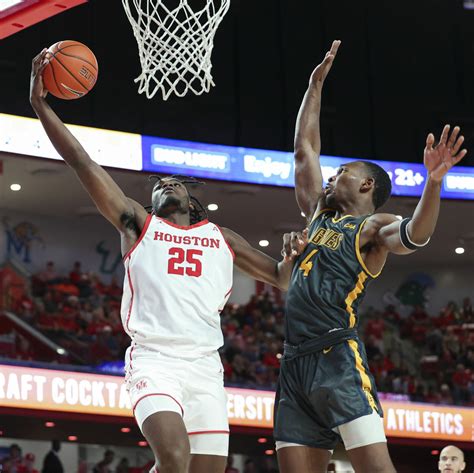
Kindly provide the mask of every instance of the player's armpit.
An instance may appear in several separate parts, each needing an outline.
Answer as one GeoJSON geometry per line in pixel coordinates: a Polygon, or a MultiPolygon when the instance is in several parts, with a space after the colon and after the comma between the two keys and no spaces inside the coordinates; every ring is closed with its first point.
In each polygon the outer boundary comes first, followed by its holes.
{"type": "Polygon", "coordinates": [[[272,285],[282,290],[286,290],[288,286],[294,261],[280,262],[253,247],[242,237],[233,231],[226,228],[222,228],[223,235],[235,254],[235,265],[242,271],[249,276],[255,279],[272,285]]]}
{"type": "Polygon", "coordinates": [[[381,213],[369,217],[361,232],[360,247],[369,244],[387,252],[399,255],[405,255],[413,253],[414,251],[407,248],[403,245],[400,235],[400,220],[394,215],[381,213]]]}

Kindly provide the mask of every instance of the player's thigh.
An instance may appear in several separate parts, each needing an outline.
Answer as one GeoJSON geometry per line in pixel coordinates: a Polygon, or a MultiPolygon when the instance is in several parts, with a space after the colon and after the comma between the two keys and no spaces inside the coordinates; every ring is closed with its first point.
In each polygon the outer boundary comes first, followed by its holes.
{"type": "Polygon", "coordinates": [[[192,454],[198,454],[227,456],[227,450],[222,451],[223,445],[228,446],[228,438],[229,430],[227,406],[227,395],[223,381],[223,368],[217,351],[215,354],[196,360],[189,368],[187,375],[187,381],[184,396],[184,420],[190,439],[192,454]],[[214,447],[218,450],[213,451],[214,447]]]}
{"type": "Polygon", "coordinates": [[[157,412],[147,417],[142,424],[141,429],[144,435],[155,455],[160,461],[160,463],[173,464],[179,464],[182,469],[189,464],[190,458],[190,446],[187,432],[182,417],[177,412],[163,411],[157,412]]]}
{"type": "Polygon", "coordinates": [[[189,473],[224,473],[225,471],[227,460],[227,456],[210,455],[198,454],[193,454],[191,457],[191,461],[189,469],[189,473]]]}
{"type": "Polygon", "coordinates": [[[382,442],[347,450],[347,454],[356,473],[366,473],[370,471],[372,473],[396,473],[395,468],[390,458],[386,442],[382,442]]]}
{"type": "Polygon", "coordinates": [[[323,449],[292,444],[288,444],[285,447],[285,442],[279,442],[280,445],[277,449],[277,454],[280,473],[326,473],[328,465],[332,455],[332,451],[323,449]]]}

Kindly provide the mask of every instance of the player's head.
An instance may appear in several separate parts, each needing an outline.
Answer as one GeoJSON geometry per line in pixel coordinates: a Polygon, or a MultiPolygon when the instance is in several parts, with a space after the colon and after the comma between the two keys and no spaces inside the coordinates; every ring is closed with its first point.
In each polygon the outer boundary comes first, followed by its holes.
{"type": "Polygon", "coordinates": [[[336,175],[330,178],[325,190],[326,196],[326,202],[330,208],[337,208],[344,204],[356,202],[360,202],[360,199],[366,199],[368,206],[372,206],[374,210],[378,209],[389,199],[392,187],[390,178],[386,171],[378,165],[367,161],[354,161],[341,166],[336,175]]]}
{"type": "Polygon", "coordinates": [[[207,218],[207,214],[204,208],[196,198],[189,194],[186,184],[204,184],[193,178],[176,175],[166,177],[150,176],[150,179],[156,180],[152,193],[152,211],[155,215],[166,218],[170,214],[175,213],[188,214],[190,218],[190,224],[192,225],[207,218]]]}
{"type": "Polygon", "coordinates": [[[462,451],[458,448],[452,445],[444,447],[440,454],[438,465],[439,471],[442,473],[459,473],[463,472],[466,466],[464,459],[464,455],[462,451]]]}

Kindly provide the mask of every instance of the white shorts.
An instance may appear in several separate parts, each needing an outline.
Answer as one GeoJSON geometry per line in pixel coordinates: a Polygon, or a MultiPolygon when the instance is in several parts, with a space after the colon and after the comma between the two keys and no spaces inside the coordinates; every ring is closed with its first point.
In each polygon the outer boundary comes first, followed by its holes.
{"type": "Polygon", "coordinates": [[[171,411],[181,415],[188,433],[191,447],[191,454],[228,455],[229,429],[227,411],[227,396],[224,388],[222,364],[218,352],[192,360],[172,357],[146,347],[133,345],[127,349],[125,358],[126,382],[135,418],[141,430],[145,419],[156,412],[171,411]]]}
{"type": "MultiPolygon", "coordinates": [[[[344,444],[346,450],[349,450],[377,443],[386,442],[386,437],[384,431],[383,420],[377,412],[373,410],[372,414],[366,415],[344,424],[337,426],[332,430],[340,435],[344,444]]],[[[276,450],[287,447],[305,446],[299,444],[279,441],[276,441],[276,450]]]]}

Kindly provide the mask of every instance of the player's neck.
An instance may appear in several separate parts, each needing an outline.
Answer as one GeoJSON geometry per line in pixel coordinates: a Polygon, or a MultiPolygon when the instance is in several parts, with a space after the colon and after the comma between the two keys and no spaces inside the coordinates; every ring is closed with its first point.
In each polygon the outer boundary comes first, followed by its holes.
{"type": "Polygon", "coordinates": [[[172,223],[179,226],[190,226],[190,218],[189,214],[183,214],[179,212],[172,212],[172,213],[164,215],[158,215],[159,217],[172,223]]]}
{"type": "Polygon", "coordinates": [[[340,204],[338,209],[336,211],[335,219],[339,219],[346,216],[350,215],[356,217],[362,216],[374,213],[373,207],[365,204],[366,203],[358,203],[355,202],[351,203],[346,203],[340,204]]]}

